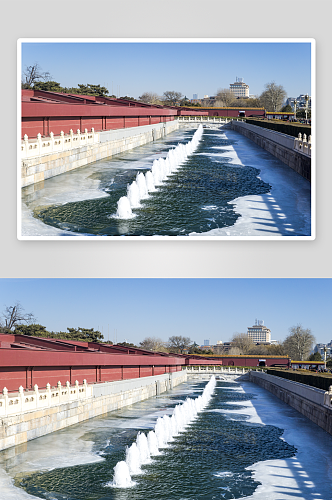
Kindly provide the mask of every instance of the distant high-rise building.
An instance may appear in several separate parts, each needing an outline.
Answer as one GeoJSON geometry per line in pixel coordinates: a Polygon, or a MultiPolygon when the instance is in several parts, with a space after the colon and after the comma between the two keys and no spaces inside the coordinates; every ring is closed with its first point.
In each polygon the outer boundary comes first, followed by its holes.
{"type": "Polygon", "coordinates": [[[267,343],[271,343],[271,331],[265,326],[264,325],[264,321],[260,320],[256,320],[254,326],[250,327],[248,327],[248,329],[247,333],[248,337],[252,339],[254,343],[262,342],[267,343]]]}
{"type": "MultiPolygon", "coordinates": [[[[305,109],[306,105],[306,101],[304,93],[296,98],[292,97],[290,97],[286,100],[286,104],[290,105],[294,111],[295,103],[296,101],[296,106],[297,110],[304,109],[305,109]]],[[[311,109],[311,98],[309,95],[308,104],[308,109],[311,109]]]]}
{"type": "Polygon", "coordinates": [[[236,77],[236,82],[232,84],[230,84],[230,90],[234,95],[234,97],[244,98],[247,97],[249,98],[249,85],[248,85],[243,82],[243,78],[240,78],[236,77]]]}
{"type": "Polygon", "coordinates": [[[198,99],[198,94],[193,94],[193,99],[198,99]]]}
{"type": "Polygon", "coordinates": [[[204,346],[209,346],[209,340],[204,340],[204,346]]]}
{"type": "Polygon", "coordinates": [[[324,346],[326,349],[326,353],[327,357],[331,357],[332,355],[332,339],[331,342],[326,344],[320,343],[316,344],[316,345],[313,351],[314,353],[319,352],[321,355],[323,359],[324,357],[324,346]]]}

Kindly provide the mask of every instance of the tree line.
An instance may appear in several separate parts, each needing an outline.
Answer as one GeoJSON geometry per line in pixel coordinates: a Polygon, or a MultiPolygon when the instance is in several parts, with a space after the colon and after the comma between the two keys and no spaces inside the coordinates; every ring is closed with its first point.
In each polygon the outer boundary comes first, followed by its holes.
{"type": "Polygon", "coordinates": [[[201,101],[194,104],[186,97],[179,92],[173,91],[167,91],[161,96],[153,92],[145,92],[139,97],[139,101],[151,104],[162,104],[186,106],[207,107],[244,107],[264,108],[268,111],[275,111],[292,112],[291,105],[283,106],[288,94],[282,85],[278,85],[274,82],[265,84],[264,90],[258,98],[239,98],[235,97],[233,92],[229,89],[219,89],[215,96],[202,99],[201,101]]]}
{"type": "MultiPolygon", "coordinates": [[[[291,106],[282,107],[287,95],[287,93],[282,85],[277,85],[274,81],[265,84],[264,90],[258,98],[236,98],[230,89],[224,88],[219,89],[214,97],[202,99],[200,103],[191,103],[189,99],[180,92],[172,90],[166,91],[161,95],[151,91],[146,91],[137,99],[128,95],[119,97],[121,99],[127,99],[153,105],[157,105],[201,107],[262,107],[269,111],[292,111],[291,106]]],[[[22,89],[29,89],[63,93],[87,95],[117,98],[114,94],[110,95],[107,88],[98,84],[78,84],[77,87],[63,87],[60,83],[53,80],[49,72],[43,72],[38,63],[25,67],[21,83],[22,89]]]]}
{"type": "Polygon", "coordinates": [[[249,355],[283,355],[288,356],[295,361],[313,360],[322,361],[321,357],[319,353],[311,354],[312,348],[316,342],[315,338],[310,329],[305,329],[299,324],[289,329],[289,333],[283,342],[268,345],[260,344],[255,344],[251,338],[246,333],[235,333],[232,338],[232,346],[228,354],[238,355],[240,354],[249,355]]]}
{"type": "MultiPolygon", "coordinates": [[[[33,65],[26,67],[22,75],[21,88],[26,89],[41,90],[45,91],[72,94],[98,96],[104,97],[117,98],[114,94],[109,94],[109,90],[104,86],[93,84],[78,84],[77,87],[64,87],[58,82],[52,79],[53,78],[49,72],[43,72],[38,63],[34,63],[33,65]]],[[[174,105],[181,102],[181,105],[190,104],[190,101],[179,92],[171,91],[165,91],[161,97],[151,92],[144,93],[137,99],[130,96],[125,96],[117,97],[120,99],[126,99],[145,103],[163,105],[174,105]]]]}
{"type": "MultiPolygon", "coordinates": [[[[316,341],[310,329],[305,329],[299,324],[289,329],[289,334],[283,342],[269,345],[257,344],[245,333],[237,333],[233,334],[230,347],[225,348],[222,344],[215,350],[201,349],[198,344],[186,336],[176,335],[170,336],[167,342],[155,336],[146,337],[137,345],[126,342],[116,344],[131,347],[135,347],[155,352],[185,353],[207,355],[219,354],[240,355],[274,355],[288,356],[295,361],[302,361],[307,360],[318,361],[322,360],[319,353],[310,354],[316,341]]],[[[15,334],[38,337],[90,342],[101,342],[114,344],[110,341],[106,340],[101,332],[92,328],[74,327],[68,327],[66,331],[55,332],[47,330],[45,326],[37,323],[35,316],[31,313],[27,313],[18,301],[14,305],[6,306],[0,317],[0,333],[15,334]]],[[[328,366],[332,366],[332,358],[329,359],[328,366]]]]}

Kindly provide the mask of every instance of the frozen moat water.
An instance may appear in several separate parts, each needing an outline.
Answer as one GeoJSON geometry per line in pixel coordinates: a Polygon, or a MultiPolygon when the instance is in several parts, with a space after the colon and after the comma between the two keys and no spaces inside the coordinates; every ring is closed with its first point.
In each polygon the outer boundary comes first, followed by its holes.
{"type": "Polygon", "coordinates": [[[126,460],[126,452],[136,441],[139,433],[147,435],[154,429],[159,418],[172,415],[176,406],[182,404],[188,397],[194,399],[201,395],[207,382],[195,380],[177,387],[172,391],[133,406],[91,420],[0,453],[0,490],[2,500],[42,499],[65,500],[153,500],[163,499],[216,500],[237,498],[280,500],[331,500],[332,462],[332,437],[294,410],[263,389],[248,382],[236,382],[218,381],[209,403],[189,425],[146,463],[141,465],[141,473],[132,475],[133,486],[121,488],[113,487],[115,465],[126,460]]]}
{"type": "Polygon", "coordinates": [[[155,182],[152,190],[153,166],[157,159],[165,159],[169,151],[192,140],[195,130],[182,129],[161,140],[126,153],[50,179],[41,184],[22,189],[22,204],[21,237],[28,237],[85,236],[102,237],[119,236],[138,237],[162,236],[191,237],[268,237],[311,236],[311,198],[310,183],[274,157],[240,134],[229,129],[214,129],[205,129],[197,147],[181,164],[178,168],[159,183],[155,182]],[[150,189],[135,205],[122,207],[130,216],[119,217],[118,202],[128,197],[128,187],[133,185],[137,189],[130,196],[137,195],[144,179],[150,189]]]}

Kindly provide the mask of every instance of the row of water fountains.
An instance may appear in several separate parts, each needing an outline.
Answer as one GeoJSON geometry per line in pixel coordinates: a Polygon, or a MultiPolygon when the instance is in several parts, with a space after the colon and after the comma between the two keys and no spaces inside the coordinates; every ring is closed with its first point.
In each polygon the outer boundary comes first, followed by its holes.
{"type": "Polygon", "coordinates": [[[161,158],[154,160],[151,170],[147,171],[145,175],[141,172],[138,173],[135,180],[127,187],[127,195],[120,198],[118,202],[117,209],[116,218],[123,219],[133,218],[135,216],[131,209],[140,207],[140,201],[148,197],[151,192],[157,191],[157,187],[161,185],[169,176],[176,172],[182,163],[195,151],[202,136],[203,130],[202,125],[199,125],[191,140],[185,144],[179,144],[173,149],[169,150],[165,159],[161,158]]]}
{"type": "Polygon", "coordinates": [[[207,406],[210,400],[216,384],[215,378],[213,375],[205,387],[203,393],[195,399],[187,398],[184,403],[176,405],[171,416],[166,415],[158,418],[154,430],[149,431],[147,435],[141,432],[138,433],[136,440],[131,446],[126,448],[126,460],[118,462],[114,468],[114,474],[113,481],[107,485],[119,488],[126,488],[136,485],[130,476],[134,475],[138,475],[142,473],[141,466],[152,462],[152,457],[162,454],[160,450],[167,447],[169,442],[172,442],[176,436],[185,431],[185,428],[195,420],[200,412],[207,406]]]}

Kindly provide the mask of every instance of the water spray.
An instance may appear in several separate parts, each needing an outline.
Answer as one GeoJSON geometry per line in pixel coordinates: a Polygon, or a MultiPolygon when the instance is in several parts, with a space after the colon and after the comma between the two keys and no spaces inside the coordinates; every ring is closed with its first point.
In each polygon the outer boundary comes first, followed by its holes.
{"type": "Polygon", "coordinates": [[[126,451],[126,457],[125,461],[119,461],[114,468],[114,473],[113,482],[107,485],[119,488],[126,488],[136,485],[130,476],[142,474],[141,465],[151,463],[152,457],[161,454],[160,450],[169,446],[169,443],[173,441],[176,436],[185,431],[186,427],[194,421],[198,415],[208,404],[212,396],[216,383],[215,377],[213,375],[210,380],[206,385],[202,394],[195,399],[188,398],[181,404],[175,406],[171,416],[165,415],[162,417],[158,417],[153,431],[149,431],[147,435],[141,432],[137,434],[136,440],[126,451]]]}
{"type": "Polygon", "coordinates": [[[183,144],[179,144],[174,148],[169,150],[165,159],[161,157],[153,161],[152,168],[145,175],[141,172],[138,173],[135,180],[127,187],[127,195],[120,198],[117,205],[116,218],[123,219],[129,219],[135,217],[131,209],[140,207],[140,201],[148,197],[150,193],[156,191],[159,186],[171,175],[177,171],[180,167],[195,150],[198,145],[203,133],[203,128],[200,124],[189,143],[183,144]]]}

